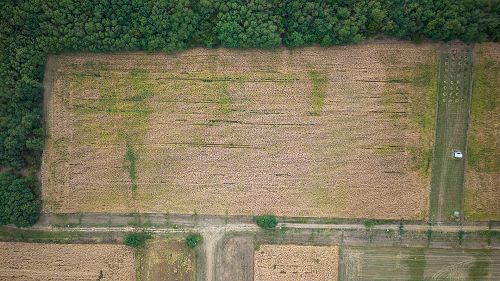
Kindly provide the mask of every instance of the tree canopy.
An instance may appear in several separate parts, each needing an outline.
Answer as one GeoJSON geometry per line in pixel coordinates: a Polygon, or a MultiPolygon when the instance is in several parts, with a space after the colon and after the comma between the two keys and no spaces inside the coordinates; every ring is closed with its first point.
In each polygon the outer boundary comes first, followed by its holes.
{"type": "MultiPolygon", "coordinates": [[[[139,50],[172,52],[196,46],[214,47],[221,46],[233,48],[271,48],[279,46],[296,47],[314,44],[325,46],[340,44],[355,43],[379,34],[407,40],[422,40],[445,41],[458,39],[467,42],[498,41],[500,37],[500,1],[478,0],[260,0],[174,0],[168,1],[136,0],[4,0],[0,17],[0,166],[18,170],[38,164],[44,140],[42,102],[42,89],[43,67],[48,54],[67,52],[94,52],[139,50]]],[[[1,188],[6,190],[10,184],[3,182],[1,188]]]]}

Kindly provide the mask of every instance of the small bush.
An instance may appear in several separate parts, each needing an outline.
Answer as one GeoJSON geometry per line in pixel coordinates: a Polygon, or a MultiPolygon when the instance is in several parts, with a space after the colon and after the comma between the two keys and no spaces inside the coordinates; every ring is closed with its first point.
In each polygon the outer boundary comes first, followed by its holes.
{"type": "Polygon", "coordinates": [[[462,245],[463,241],[464,241],[465,233],[462,229],[460,231],[459,229],[458,235],[459,245],[462,245]]]}
{"type": "Polygon", "coordinates": [[[399,235],[401,236],[403,235],[405,231],[404,229],[404,225],[403,221],[400,221],[399,226],[399,235]]]}
{"type": "Polygon", "coordinates": [[[276,227],[277,225],[277,220],[275,216],[269,215],[265,215],[263,216],[259,216],[255,217],[255,221],[258,226],[264,229],[272,229],[276,227]]]}
{"type": "Polygon", "coordinates": [[[376,220],[368,219],[370,220],[365,220],[363,223],[366,229],[371,229],[378,224],[379,224],[376,220]]]}
{"type": "Polygon", "coordinates": [[[150,234],[146,232],[136,232],[134,233],[130,233],[125,236],[124,243],[127,246],[136,248],[140,248],[144,247],[146,240],[151,238],[151,234],[150,234]]]}
{"type": "Polygon", "coordinates": [[[196,247],[202,240],[203,239],[201,235],[197,233],[191,233],[189,234],[188,234],[185,240],[185,244],[189,247],[192,248],[196,247]]]}

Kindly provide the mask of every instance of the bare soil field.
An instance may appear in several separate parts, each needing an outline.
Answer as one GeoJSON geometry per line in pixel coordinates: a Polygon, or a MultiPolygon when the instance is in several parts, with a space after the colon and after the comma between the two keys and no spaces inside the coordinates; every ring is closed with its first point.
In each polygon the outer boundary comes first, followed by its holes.
{"type": "Polygon", "coordinates": [[[265,281],[272,280],[276,281],[293,280],[311,281],[312,280],[337,280],[338,262],[338,248],[334,246],[324,247],[326,246],[307,246],[285,245],[262,245],[255,251],[254,272],[254,281],[265,281]]]}
{"type": "Polygon", "coordinates": [[[53,70],[47,77],[51,90],[46,96],[48,138],[43,156],[42,173],[43,211],[56,213],[97,212],[127,213],[132,212],[227,214],[257,214],[268,213],[287,216],[305,216],[401,219],[422,219],[427,217],[430,179],[429,165],[431,157],[434,122],[437,45],[425,44],[419,45],[397,42],[380,42],[333,48],[280,49],[272,51],[215,49],[195,49],[173,55],[139,53],[63,55],[54,57],[53,70]]]}
{"type": "Polygon", "coordinates": [[[145,249],[143,249],[140,255],[140,272],[138,280],[145,281],[153,281],[157,280],[168,281],[195,281],[195,261],[194,252],[188,248],[182,241],[170,238],[161,238],[149,241],[145,249]]]}
{"type": "Polygon", "coordinates": [[[340,280],[347,281],[353,280],[360,281],[365,280],[369,281],[396,280],[438,280],[442,281],[449,280],[459,281],[474,280],[495,280],[500,274],[500,251],[494,250],[437,249],[413,248],[379,247],[349,247],[341,249],[339,270],[340,280]]]}
{"type": "Polygon", "coordinates": [[[8,243],[0,242],[0,280],[78,280],[135,280],[135,260],[133,250],[121,245],[108,245],[102,244],[98,245],[70,244],[42,244],[20,243],[8,243]]]}
{"type": "Polygon", "coordinates": [[[467,163],[465,178],[465,187],[464,210],[466,219],[473,220],[500,220],[500,108],[499,104],[500,90],[500,43],[495,43],[476,44],[474,52],[473,85],[470,125],[468,134],[467,163]]]}
{"type": "Polygon", "coordinates": [[[233,237],[222,240],[222,244],[218,252],[219,256],[217,260],[217,266],[216,266],[218,273],[216,277],[216,281],[231,281],[235,280],[244,281],[254,281],[254,275],[253,267],[254,261],[254,241],[252,237],[233,237]]]}

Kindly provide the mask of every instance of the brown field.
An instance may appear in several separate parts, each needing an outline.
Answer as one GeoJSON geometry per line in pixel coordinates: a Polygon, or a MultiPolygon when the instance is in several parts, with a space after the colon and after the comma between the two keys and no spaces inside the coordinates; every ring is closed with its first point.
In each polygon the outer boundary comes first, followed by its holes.
{"type": "Polygon", "coordinates": [[[138,280],[145,281],[153,281],[157,280],[168,281],[195,281],[195,259],[193,251],[188,248],[184,245],[183,241],[172,239],[163,238],[149,241],[145,249],[143,249],[140,258],[140,272],[138,280]]]}
{"type": "Polygon", "coordinates": [[[114,245],[52,244],[8,243],[0,242],[0,280],[78,280],[117,280],[122,281],[131,280],[135,280],[134,257],[134,251],[122,245],[114,245]]]}
{"type": "Polygon", "coordinates": [[[333,246],[326,247],[318,246],[275,245],[261,245],[255,253],[254,264],[254,281],[266,281],[271,280],[275,281],[296,280],[307,281],[318,280],[337,280],[338,266],[338,248],[333,246]]]}
{"type": "Polygon", "coordinates": [[[254,253],[255,245],[252,237],[232,237],[223,240],[218,251],[220,255],[217,260],[217,266],[216,266],[218,275],[216,280],[223,281],[232,281],[236,280],[241,281],[254,281],[254,275],[253,267],[254,259],[254,253]]]}
{"type": "Polygon", "coordinates": [[[468,155],[464,189],[465,190],[464,211],[467,219],[476,220],[500,220],[500,120],[500,107],[499,103],[500,91],[500,43],[488,43],[475,45],[474,60],[473,89],[471,107],[471,117],[468,138],[468,155]]]}
{"type": "Polygon", "coordinates": [[[44,211],[60,213],[85,212],[160,212],[214,214],[247,214],[270,213],[289,216],[318,216],[422,219],[427,216],[429,189],[429,164],[432,147],[436,74],[436,45],[381,42],[344,47],[265,51],[217,49],[213,50],[195,49],[174,55],[144,54],[63,55],[52,58],[46,83],[51,91],[46,95],[48,137],[42,163],[42,194],[44,211]]]}

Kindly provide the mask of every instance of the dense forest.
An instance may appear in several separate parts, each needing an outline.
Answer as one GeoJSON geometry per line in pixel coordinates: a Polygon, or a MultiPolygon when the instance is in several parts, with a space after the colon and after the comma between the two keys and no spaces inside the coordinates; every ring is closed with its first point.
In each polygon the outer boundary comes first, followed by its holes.
{"type": "Polygon", "coordinates": [[[467,42],[498,41],[500,37],[500,0],[155,0],[2,0],[0,19],[0,172],[0,224],[30,225],[36,220],[39,204],[33,194],[33,181],[19,175],[34,174],[40,164],[40,157],[44,142],[42,102],[42,84],[44,63],[48,54],[85,51],[90,52],[137,50],[171,52],[196,46],[242,48],[271,48],[279,46],[296,47],[314,44],[325,46],[355,43],[374,36],[383,35],[406,40],[421,41],[425,40],[438,41],[461,40],[467,42]]]}

